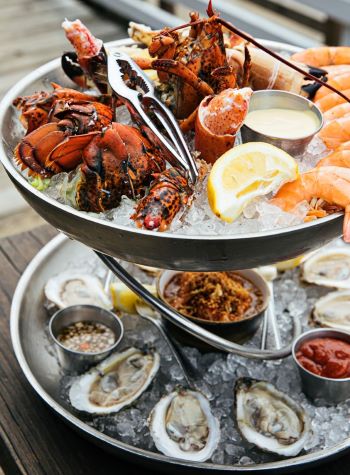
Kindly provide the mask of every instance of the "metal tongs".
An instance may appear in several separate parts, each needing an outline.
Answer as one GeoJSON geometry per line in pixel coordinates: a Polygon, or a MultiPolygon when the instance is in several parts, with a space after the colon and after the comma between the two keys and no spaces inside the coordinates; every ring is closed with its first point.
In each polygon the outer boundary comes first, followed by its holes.
{"type": "Polygon", "coordinates": [[[180,166],[188,175],[192,183],[195,184],[198,176],[198,170],[195,162],[188,148],[181,130],[175,118],[171,112],[161,101],[156,98],[154,87],[152,83],[138,66],[127,54],[117,51],[106,51],[108,81],[110,86],[114,92],[128,108],[135,122],[142,127],[150,140],[155,142],[166,154],[169,161],[173,166],[180,166]],[[148,116],[152,112],[166,132],[167,136],[163,135],[154,121],[148,116]]]}

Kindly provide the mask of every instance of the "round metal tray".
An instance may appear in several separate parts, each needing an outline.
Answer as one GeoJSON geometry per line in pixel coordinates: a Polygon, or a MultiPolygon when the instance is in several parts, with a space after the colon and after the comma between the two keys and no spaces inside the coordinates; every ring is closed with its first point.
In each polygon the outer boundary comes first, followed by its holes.
{"type": "MultiPolygon", "coordinates": [[[[102,220],[59,203],[33,188],[15,167],[12,160],[13,150],[23,134],[19,125],[18,113],[12,105],[12,101],[18,96],[32,93],[38,90],[48,89],[50,81],[72,86],[60,67],[60,60],[57,59],[46,64],[29,74],[14,86],[2,100],[0,106],[0,126],[2,137],[0,148],[0,158],[9,176],[19,191],[32,207],[47,221],[68,236],[106,254],[129,261],[164,268],[184,270],[231,270],[243,268],[250,268],[295,257],[325,244],[342,234],[342,214],[337,214],[305,224],[293,227],[258,233],[218,236],[196,236],[176,235],[169,232],[160,233],[130,228],[102,220]]],[[[265,45],[277,51],[294,52],[299,49],[289,45],[264,40],[265,45]]],[[[130,40],[124,40],[108,44],[112,46],[130,44],[130,40]]]]}
{"type": "Polygon", "coordinates": [[[53,410],[82,435],[110,452],[133,462],[137,462],[152,469],[162,469],[172,473],[208,473],[222,474],[230,472],[249,473],[279,473],[297,470],[329,459],[338,456],[350,447],[350,439],[346,439],[341,443],[327,449],[318,451],[311,454],[264,464],[244,466],[235,465],[225,466],[208,463],[201,463],[181,461],[169,458],[163,455],[128,445],[104,434],[86,424],[74,415],[72,409],[60,396],[60,370],[47,334],[47,328],[48,316],[43,306],[43,288],[49,277],[67,269],[70,263],[87,261],[92,251],[78,243],[69,240],[60,234],[44,247],[31,262],[23,274],[19,282],[14,295],[11,312],[11,333],[14,350],[19,363],[28,381],[38,394],[53,410]]]}

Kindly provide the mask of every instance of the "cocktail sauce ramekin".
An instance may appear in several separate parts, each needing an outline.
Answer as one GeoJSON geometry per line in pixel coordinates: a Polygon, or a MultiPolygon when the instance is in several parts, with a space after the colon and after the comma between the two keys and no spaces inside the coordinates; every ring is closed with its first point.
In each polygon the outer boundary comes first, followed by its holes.
{"type": "Polygon", "coordinates": [[[243,143],[250,142],[266,142],[284,150],[286,152],[292,155],[300,155],[305,151],[307,146],[313,137],[319,132],[323,125],[323,115],[319,108],[309,100],[301,96],[290,92],[279,90],[261,90],[253,93],[250,100],[249,109],[248,113],[252,111],[269,109],[274,108],[302,111],[311,111],[315,116],[318,122],[318,126],[312,134],[293,139],[276,137],[272,135],[267,135],[251,128],[244,124],[241,129],[241,134],[243,143]]]}
{"type": "Polygon", "coordinates": [[[334,329],[314,329],[306,332],[301,335],[293,342],[292,353],[294,361],[299,371],[301,378],[303,391],[311,400],[319,400],[320,404],[324,403],[331,404],[336,404],[350,398],[350,378],[330,378],[317,375],[304,368],[297,359],[296,355],[301,345],[306,342],[318,338],[335,338],[350,343],[350,333],[334,329]]]}
{"type": "Polygon", "coordinates": [[[112,312],[97,306],[91,305],[73,305],[57,311],[50,320],[49,325],[49,329],[50,335],[55,344],[59,361],[61,365],[66,371],[79,373],[96,364],[107,357],[119,344],[122,339],[124,332],[124,327],[120,318],[112,312]],[[72,350],[63,345],[58,339],[58,337],[62,330],[70,325],[79,322],[87,322],[100,323],[110,328],[113,332],[115,336],[115,342],[108,348],[102,351],[91,353],[72,350]]]}

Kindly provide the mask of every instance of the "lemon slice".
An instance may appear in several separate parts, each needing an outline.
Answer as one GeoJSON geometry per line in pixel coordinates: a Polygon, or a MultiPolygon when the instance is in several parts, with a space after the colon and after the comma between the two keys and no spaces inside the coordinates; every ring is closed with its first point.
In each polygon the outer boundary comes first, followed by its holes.
{"type": "MultiPolygon", "coordinates": [[[[136,303],[140,301],[140,298],[122,282],[113,282],[110,287],[110,291],[114,309],[131,314],[136,313],[136,303]]],[[[151,285],[145,285],[145,288],[151,292],[155,296],[157,295],[155,286],[151,285]]]]}
{"type": "Polygon", "coordinates": [[[298,167],[296,161],[288,154],[275,146],[262,142],[251,142],[234,147],[221,156],[214,164],[209,176],[208,185],[208,198],[211,209],[221,219],[228,222],[234,221],[241,213],[244,207],[256,197],[267,194],[276,190],[286,182],[295,180],[298,175],[298,167]]]}
{"type": "Polygon", "coordinates": [[[297,267],[302,263],[305,257],[306,256],[303,255],[284,261],[279,262],[275,264],[277,269],[280,271],[284,271],[296,268],[297,267]]]}

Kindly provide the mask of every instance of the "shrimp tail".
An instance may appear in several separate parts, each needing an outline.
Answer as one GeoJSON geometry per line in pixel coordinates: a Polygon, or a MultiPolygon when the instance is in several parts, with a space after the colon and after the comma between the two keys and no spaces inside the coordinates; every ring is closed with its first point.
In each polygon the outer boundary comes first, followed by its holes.
{"type": "Polygon", "coordinates": [[[345,212],[343,224],[343,238],[346,243],[350,243],[350,205],[349,205],[345,207],[345,212]]]}

